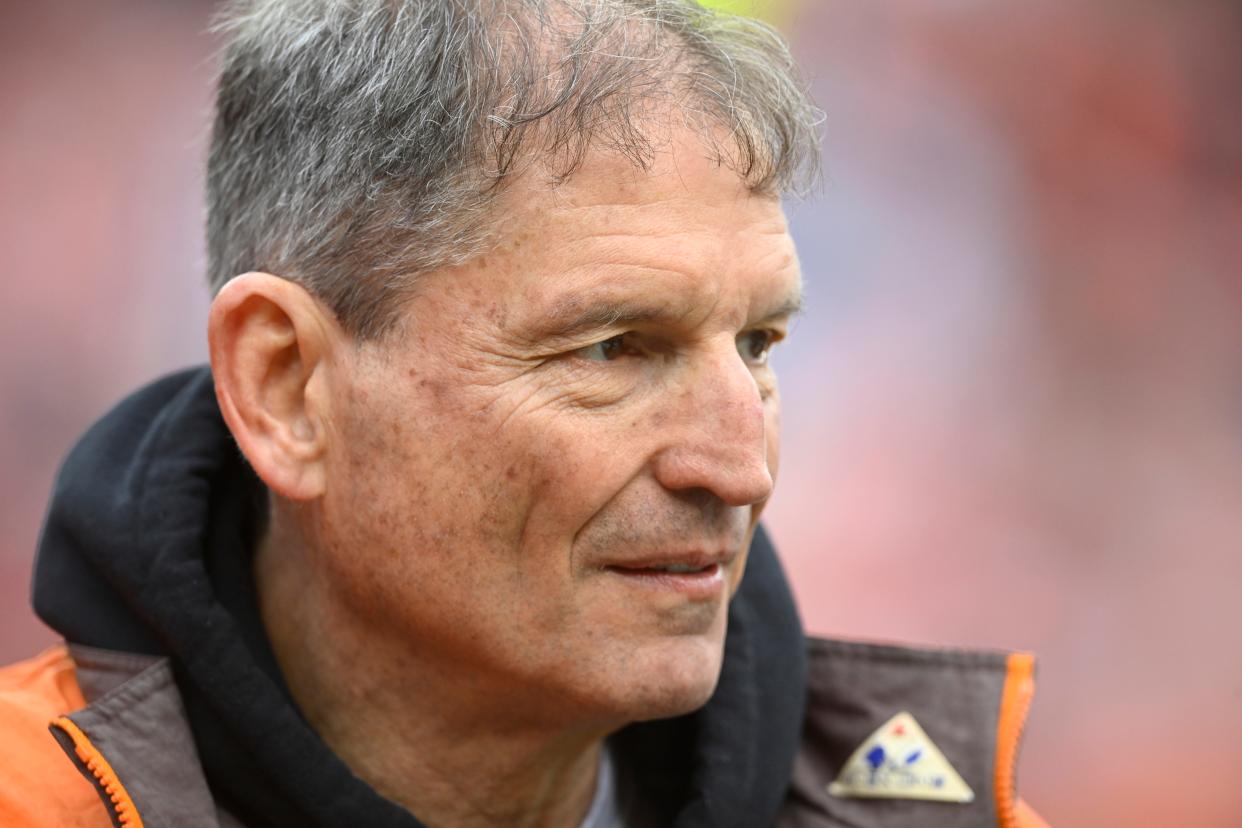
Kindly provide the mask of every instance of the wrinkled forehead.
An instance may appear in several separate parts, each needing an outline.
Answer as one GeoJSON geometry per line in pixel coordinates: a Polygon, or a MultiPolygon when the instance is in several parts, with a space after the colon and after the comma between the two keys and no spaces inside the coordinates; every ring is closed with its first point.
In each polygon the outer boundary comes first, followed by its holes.
{"type": "Polygon", "coordinates": [[[645,166],[636,165],[630,158],[605,150],[589,152],[572,176],[558,180],[530,171],[510,186],[498,203],[495,246],[474,265],[488,270],[498,293],[505,287],[510,298],[539,313],[571,316],[576,305],[588,305],[587,296],[606,307],[610,298],[619,302],[640,294],[689,318],[714,310],[749,316],[755,307],[796,307],[801,292],[797,257],[778,197],[754,190],[732,170],[720,163],[694,131],[672,132],[645,166]]]}
{"type": "Polygon", "coordinates": [[[541,156],[508,182],[495,206],[496,245],[536,241],[558,222],[594,221],[618,230],[628,229],[660,234],[710,229],[722,233],[752,229],[757,221],[767,232],[785,234],[788,230],[778,194],[767,188],[757,189],[720,159],[716,140],[695,130],[658,119],[648,128],[652,150],[649,156],[640,160],[606,145],[588,149],[570,174],[560,174],[556,155],[541,156]]]}

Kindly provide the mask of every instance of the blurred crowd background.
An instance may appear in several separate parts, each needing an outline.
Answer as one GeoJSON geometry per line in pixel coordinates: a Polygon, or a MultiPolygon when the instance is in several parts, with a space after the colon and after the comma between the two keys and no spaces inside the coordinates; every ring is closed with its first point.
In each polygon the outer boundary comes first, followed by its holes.
{"type": "MultiPolygon", "coordinates": [[[[809,310],[778,358],[786,406],[782,479],[768,517],[812,631],[839,636],[1034,650],[1041,657],[1040,683],[1021,766],[1020,790],[1056,826],[1230,827],[1242,824],[1242,310],[1242,5],[1228,0],[771,0],[756,10],[786,32],[827,116],[823,194],[789,208],[807,283],[809,310]]],[[[214,4],[203,0],[0,0],[0,661],[31,655],[54,638],[27,609],[32,553],[56,464],[87,424],[138,383],[205,358],[201,182],[216,43],[206,29],[214,4]]]]}

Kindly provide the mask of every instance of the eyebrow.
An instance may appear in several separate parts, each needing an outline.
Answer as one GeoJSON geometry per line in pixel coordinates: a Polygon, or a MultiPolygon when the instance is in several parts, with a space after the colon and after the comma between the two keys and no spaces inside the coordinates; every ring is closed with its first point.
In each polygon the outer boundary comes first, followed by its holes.
{"type": "Polygon", "coordinates": [[[759,321],[763,321],[796,317],[805,311],[805,305],[803,295],[800,289],[798,292],[784,300],[781,304],[776,307],[762,316],[759,321]]]}

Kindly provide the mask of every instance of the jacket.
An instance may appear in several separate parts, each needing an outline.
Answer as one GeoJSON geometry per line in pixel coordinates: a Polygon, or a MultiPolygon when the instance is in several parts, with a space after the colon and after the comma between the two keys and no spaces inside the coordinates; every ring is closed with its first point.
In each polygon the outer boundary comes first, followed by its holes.
{"type": "MultiPolygon", "coordinates": [[[[194,369],[165,378],[134,394],[93,426],[70,454],[59,475],[38,551],[33,593],[35,610],[66,642],[33,659],[0,669],[0,825],[220,826],[321,825],[420,826],[418,819],[355,776],[301,717],[281,677],[261,626],[248,558],[266,517],[264,488],[245,464],[220,417],[208,370],[194,369]]],[[[708,705],[686,716],[632,725],[612,737],[610,746],[662,826],[827,828],[1040,828],[1044,824],[1016,798],[1015,759],[1033,689],[1033,659],[1025,654],[923,650],[805,638],[773,546],[757,531],[744,580],[730,606],[722,677],[708,705]]]]}

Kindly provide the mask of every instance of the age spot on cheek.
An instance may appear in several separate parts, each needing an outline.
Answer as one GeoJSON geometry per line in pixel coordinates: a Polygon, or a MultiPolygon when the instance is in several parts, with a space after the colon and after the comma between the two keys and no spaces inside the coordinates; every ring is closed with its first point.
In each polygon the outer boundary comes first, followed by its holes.
{"type": "Polygon", "coordinates": [[[418,380],[417,387],[420,394],[426,394],[431,400],[440,401],[444,388],[443,383],[425,377],[418,380]]]}
{"type": "Polygon", "coordinates": [[[489,307],[487,313],[487,317],[494,326],[501,328],[505,327],[507,320],[507,308],[503,304],[497,303],[492,303],[489,307]]]}
{"type": "Polygon", "coordinates": [[[633,419],[629,424],[629,429],[636,429],[644,425],[648,428],[653,430],[657,430],[664,426],[667,421],[667,414],[662,411],[657,411],[648,416],[645,422],[639,418],[633,419]]]}

